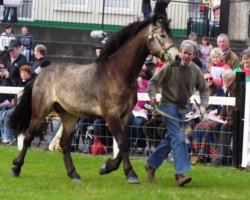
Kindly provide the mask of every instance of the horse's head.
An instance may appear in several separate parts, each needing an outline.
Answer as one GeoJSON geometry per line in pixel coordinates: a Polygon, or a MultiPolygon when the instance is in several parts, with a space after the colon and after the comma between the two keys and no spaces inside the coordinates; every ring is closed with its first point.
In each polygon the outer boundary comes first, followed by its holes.
{"type": "Polygon", "coordinates": [[[175,58],[179,53],[178,49],[174,44],[171,38],[171,32],[169,28],[170,19],[169,21],[165,21],[161,19],[160,19],[155,22],[150,24],[149,28],[148,41],[148,49],[150,53],[151,54],[165,61],[168,61],[176,59],[175,58]]]}

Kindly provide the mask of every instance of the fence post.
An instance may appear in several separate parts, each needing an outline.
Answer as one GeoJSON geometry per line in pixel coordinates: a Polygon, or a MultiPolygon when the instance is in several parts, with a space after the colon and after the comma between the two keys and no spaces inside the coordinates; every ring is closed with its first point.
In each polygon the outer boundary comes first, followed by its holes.
{"type": "Polygon", "coordinates": [[[233,166],[237,168],[241,167],[242,157],[243,135],[244,129],[244,124],[243,117],[244,119],[245,101],[245,73],[243,72],[238,73],[237,71],[236,76],[236,99],[235,110],[233,118],[233,166]]]}

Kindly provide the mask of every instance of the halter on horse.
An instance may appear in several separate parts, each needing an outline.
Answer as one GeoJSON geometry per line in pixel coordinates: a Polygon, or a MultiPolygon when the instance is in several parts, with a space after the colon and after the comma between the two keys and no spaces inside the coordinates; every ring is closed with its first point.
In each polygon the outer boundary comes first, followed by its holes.
{"type": "Polygon", "coordinates": [[[63,125],[63,131],[60,143],[64,156],[64,161],[68,176],[73,180],[80,180],[80,177],[76,171],[70,153],[71,139],[74,133],[75,127],[78,117],[91,117],[95,118],[102,117],[108,125],[110,130],[117,142],[119,150],[116,158],[107,160],[105,164],[99,170],[100,175],[109,173],[119,168],[120,163],[123,161],[125,175],[129,183],[139,183],[138,177],[134,171],[129,159],[128,152],[128,146],[129,116],[137,100],[136,88],[137,78],[138,77],[144,62],[149,53],[166,61],[174,60],[176,55],[178,55],[178,49],[174,45],[170,37],[169,21],[154,16],[148,20],[130,24],[110,38],[108,42],[95,62],[88,65],[68,64],[55,64],[43,69],[34,82],[34,83],[26,87],[19,103],[17,106],[10,122],[12,128],[18,133],[25,132],[25,136],[23,148],[17,158],[13,160],[12,174],[16,177],[20,175],[22,165],[28,148],[35,136],[40,136],[41,132],[39,130],[44,119],[53,108],[59,115],[63,125]]]}

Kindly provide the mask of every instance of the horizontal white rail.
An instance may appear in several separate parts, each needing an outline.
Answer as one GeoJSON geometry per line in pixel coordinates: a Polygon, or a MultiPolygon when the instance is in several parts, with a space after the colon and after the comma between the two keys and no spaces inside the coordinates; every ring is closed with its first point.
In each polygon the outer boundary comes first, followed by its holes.
{"type": "Polygon", "coordinates": [[[4,86],[0,86],[0,93],[7,94],[19,94],[23,89],[23,87],[12,87],[4,86]]]}
{"type": "MultiPolygon", "coordinates": [[[[209,103],[207,104],[212,105],[229,105],[233,106],[235,105],[235,101],[236,101],[235,97],[222,97],[214,96],[210,96],[209,99],[209,103]]],[[[147,93],[137,93],[138,100],[145,101],[149,101],[149,97],[147,93]]],[[[200,99],[199,95],[192,95],[192,97],[190,99],[191,103],[194,103],[194,99],[199,103],[200,103],[200,99]]],[[[159,94],[157,94],[156,98],[158,102],[160,99],[161,95],[159,94]]]]}
{"type": "MultiPolygon", "coordinates": [[[[209,104],[212,105],[229,105],[234,106],[235,104],[235,97],[224,97],[212,96],[210,97],[209,98],[209,104]]],[[[23,87],[10,87],[0,86],[0,93],[9,94],[20,94],[23,89],[23,87]]],[[[138,100],[145,101],[149,101],[149,98],[148,93],[137,93],[138,100]]],[[[194,99],[199,103],[200,103],[200,99],[199,95],[192,95],[191,99],[190,97],[191,103],[194,103],[194,99]]],[[[159,101],[161,96],[160,94],[157,94],[157,101],[159,101]]]]}

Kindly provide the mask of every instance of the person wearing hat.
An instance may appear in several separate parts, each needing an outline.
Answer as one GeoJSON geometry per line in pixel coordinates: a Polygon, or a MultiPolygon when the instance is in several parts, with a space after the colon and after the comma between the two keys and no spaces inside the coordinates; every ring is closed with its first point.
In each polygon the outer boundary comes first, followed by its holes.
{"type": "Polygon", "coordinates": [[[19,82],[21,79],[19,72],[19,69],[21,65],[27,64],[27,61],[25,56],[20,53],[20,45],[18,41],[14,40],[13,39],[10,43],[10,44],[7,49],[7,50],[9,54],[9,58],[7,61],[6,66],[9,72],[9,75],[11,79],[14,86],[17,86],[19,82]]]}
{"type": "Polygon", "coordinates": [[[13,28],[12,27],[8,25],[8,26],[5,27],[5,31],[1,34],[0,39],[0,50],[1,52],[5,51],[7,46],[9,46],[11,40],[14,40],[15,38],[13,31],[13,28]]]}
{"type": "MultiPolygon", "coordinates": [[[[4,115],[3,122],[3,127],[2,142],[0,142],[4,145],[11,145],[15,143],[16,141],[15,135],[12,130],[8,126],[10,118],[13,113],[15,108],[16,100],[14,99],[12,99],[12,108],[7,110],[4,115]]],[[[31,71],[31,67],[27,65],[22,65],[19,69],[19,73],[21,78],[17,86],[20,87],[25,87],[28,83],[28,82],[32,80],[31,71]]]]}

